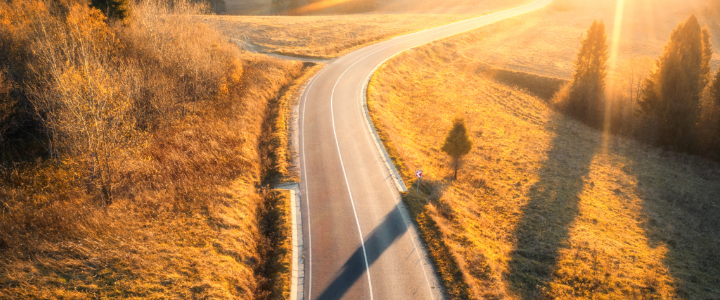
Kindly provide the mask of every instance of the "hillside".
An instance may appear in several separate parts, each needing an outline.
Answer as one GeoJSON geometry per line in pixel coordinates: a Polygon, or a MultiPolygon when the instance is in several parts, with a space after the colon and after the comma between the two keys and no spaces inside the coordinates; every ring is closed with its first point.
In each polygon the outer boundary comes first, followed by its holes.
{"type": "Polygon", "coordinates": [[[368,93],[368,102],[375,125],[407,184],[415,186],[414,171],[420,169],[426,174],[418,196],[413,189],[403,196],[421,230],[446,285],[454,295],[470,294],[474,299],[535,299],[539,298],[584,299],[710,299],[719,295],[720,269],[718,257],[720,246],[720,207],[716,195],[720,194],[720,166],[714,162],[652,148],[627,139],[604,135],[550,109],[545,101],[516,88],[498,83],[485,76],[485,66],[471,50],[486,42],[482,33],[469,33],[456,38],[468,42],[439,41],[399,55],[383,66],[373,78],[368,93]],[[450,158],[439,149],[456,115],[465,116],[475,146],[463,161],[458,180],[451,181],[450,158]]]}
{"type": "Polygon", "coordinates": [[[142,1],[133,6],[132,18],[124,24],[107,20],[99,11],[71,1],[61,3],[29,0],[0,3],[0,117],[0,299],[191,298],[234,299],[285,298],[289,292],[289,271],[287,219],[288,196],[270,191],[267,184],[284,173],[282,143],[284,102],[310,72],[310,65],[241,51],[220,34],[189,16],[203,12],[204,8],[187,1],[175,1],[173,8],[156,1],[142,1]]]}
{"type": "MultiPolygon", "coordinates": [[[[475,36],[471,45],[464,47],[460,54],[503,68],[563,78],[568,78],[572,75],[573,63],[581,38],[593,20],[601,20],[605,23],[609,41],[613,40],[613,35],[617,1],[597,1],[555,0],[552,4],[545,8],[518,18],[509,19],[474,31],[475,36]]],[[[714,68],[720,67],[720,28],[715,17],[706,13],[707,0],[663,0],[659,1],[624,1],[620,40],[618,51],[618,66],[621,67],[631,59],[644,58],[654,59],[660,55],[672,31],[679,22],[694,13],[700,20],[701,24],[709,26],[713,35],[712,41],[715,51],[712,64],[714,68]]],[[[612,73],[621,71],[615,68],[612,73]]]]}

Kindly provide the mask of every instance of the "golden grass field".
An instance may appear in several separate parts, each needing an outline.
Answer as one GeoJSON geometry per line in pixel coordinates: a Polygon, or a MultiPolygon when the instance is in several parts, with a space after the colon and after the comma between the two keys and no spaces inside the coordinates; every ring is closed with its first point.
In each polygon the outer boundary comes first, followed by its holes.
{"type": "MultiPolygon", "coordinates": [[[[623,138],[607,136],[549,108],[545,101],[523,91],[488,79],[482,71],[484,64],[469,53],[473,43],[466,46],[440,41],[401,54],[379,69],[369,86],[368,101],[374,123],[407,184],[416,185],[413,170],[421,169],[426,173],[419,196],[413,187],[404,197],[420,229],[451,298],[498,299],[712,299],[720,295],[720,202],[720,165],[707,160],[660,150],[623,138]],[[475,148],[463,159],[458,181],[452,181],[450,158],[440,149],[454,116],[466,117],[475,148]]],[[[467,33],[463,38],[469,41],[482,34],[467,33]]]]}
{"type": "Polygon", "coordinates": [[[527,0],[514,0],[508,1],[494,0],[478,1],[459,0],[442,2],[424,0],[426,1],[416,1],[411,5],[404,1],[391,1],[387,7],[381,7],[369,14],[313,16],[201,16],[202,20],[233,40],[253,43],[262,52],[270,52],[282,54],[329,58],[336,57],[367,44],[396,36],[446,24],[531,2],[527,0]]]}
{"type": "MultiPolygon", "coordinates": [[[[598,1],[556,0],[547,7],[522,16],[493,24],[474,31],[477,37],[459,53],[477,60],[503,68],[569,79],[573,71],[573,63],[580,45],[581,37],[588,29],[593,20],[602,20],[605,24],[609,43],[613,38],[617,1],[598,1]]],[[[712,64],[715,69],[720,65],[720,27],[716,17],[707,15],[705,11],[709,0],[625,0],[618,50],[618,68],[631,58],[649,57],[654,60],[660,55],[674,28],[691,14],[696,14],[702,25],[707,25],[713,34],[712,40],[715,51],[712,64]]]]}

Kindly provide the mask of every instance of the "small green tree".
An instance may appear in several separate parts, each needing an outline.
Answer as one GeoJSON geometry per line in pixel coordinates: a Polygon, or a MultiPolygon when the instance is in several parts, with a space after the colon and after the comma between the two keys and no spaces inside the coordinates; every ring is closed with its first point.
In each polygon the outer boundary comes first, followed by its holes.
{"type": "Polygon", "coordinates": [[[645,117],[646,122],[658,122],[659,144],[667,146],[672,146],[685,151],[693,151],[697,145],[697,126],[700,110],[700,100],[702,93],[710,78],[710,61],[712,54],[709,30],[701,27],[696,17],[692,14],[686,21],[682,23],[673,31],[661,57],[656,62],[657,68],[645,82],[642,98],[639,102],[639,113],[645,117]]]}
{"type": "Polygon", "coordinates": [[[469,153],[472,147],[473,143],[467,134],[467,130],[464,118],[457,117],[453,123],[453,127],[448,134],[442,147],[441,150],[445,152],[453,158],[454,174],[454,179],[457,179],[457,174],[459,166],[460,157],[469,153]]]}
{"type": "Polygon", "coordinates": [[[575,64],[575,73],[570,88],[569,98],[567,104],[567,108],[570,114],[583,121],[591,125],[598,126],[603,119],[605,108],[605,99],[604,95],[605,85],[605,79],[607,75],[608,48],[604,22],[594,21],[587,32],[587,36],[583,40],[575,64]]]}

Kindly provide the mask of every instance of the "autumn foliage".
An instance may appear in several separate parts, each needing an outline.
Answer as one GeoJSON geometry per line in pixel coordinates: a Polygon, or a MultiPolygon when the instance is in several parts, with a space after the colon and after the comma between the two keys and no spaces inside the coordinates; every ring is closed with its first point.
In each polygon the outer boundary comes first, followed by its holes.
{"type": "Polygon", "coordinates": [[[82,1],[0,1],[0,253],[0,298],[20,296],[27,298],[141,297],[170,298],[249,298],[267,293],[260,270],[268,245],[263,239],[259,211],[273,194],[260,187],[265,172],[274,165],[267,154],[273,151],[265,123],[272,123],[271,103],[303,72],[303,65],[243,52],[194,16],[206,12],[206,6],[189,1],[141,1],[132,5],[132,14],[125,22],[116,21],[82,1]]]}

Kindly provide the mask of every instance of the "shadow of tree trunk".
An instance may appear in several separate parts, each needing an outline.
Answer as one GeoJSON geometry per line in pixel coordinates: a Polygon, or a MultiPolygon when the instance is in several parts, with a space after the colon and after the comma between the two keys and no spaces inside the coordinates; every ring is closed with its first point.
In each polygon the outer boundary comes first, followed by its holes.
{"type": "Polygon", "coordinates": [[[569,228],[579,212],[579,197],[583,190],[593,157],[601,142],[600,135],[594,134],[586,136],[589,131],[583,126],[577,125],[568,127],[562,126],[556,129],[551,148],[542,167],[538,172],[540,178],[530,189],[528,193],[529,202],[522,208],[522,216],[514,232],[515,248],[510,255],[507,278],[512,289],[523,299],[535,299],[544,297],[543,291],[551,281],[554,272],[557,268],[558,255],[561,248],[566,246],[569,236],[569,228]]]}

